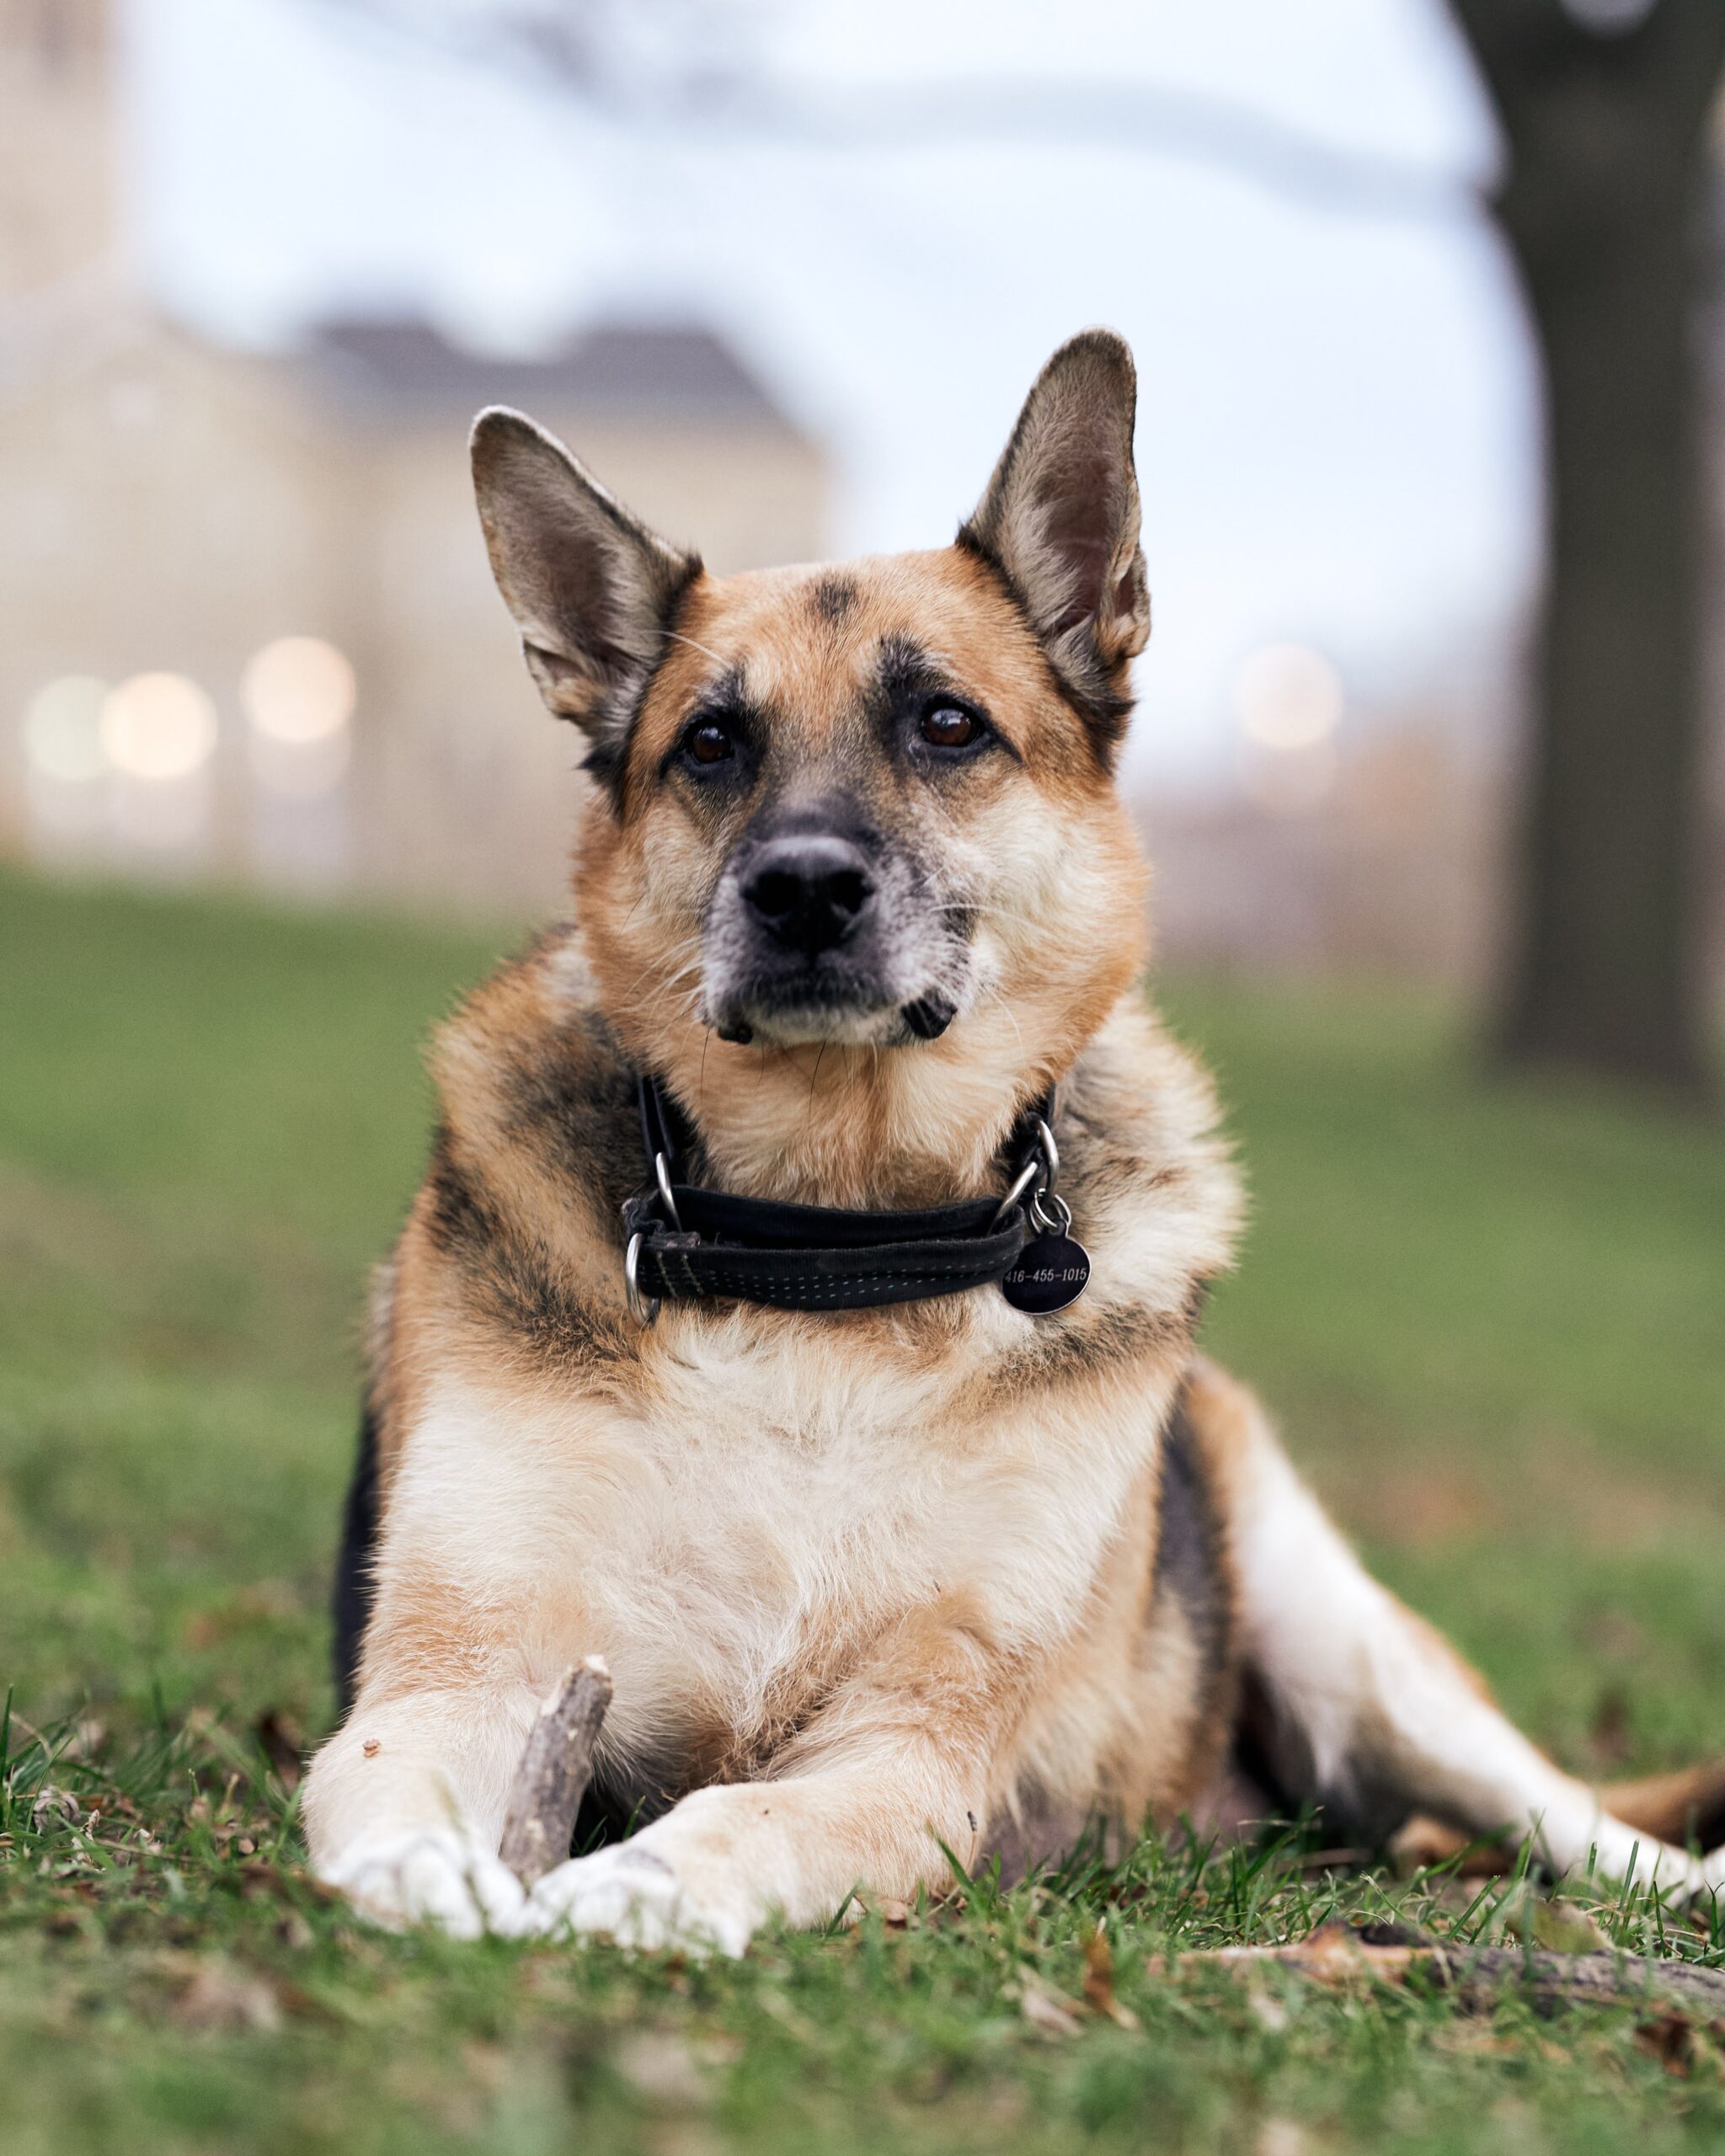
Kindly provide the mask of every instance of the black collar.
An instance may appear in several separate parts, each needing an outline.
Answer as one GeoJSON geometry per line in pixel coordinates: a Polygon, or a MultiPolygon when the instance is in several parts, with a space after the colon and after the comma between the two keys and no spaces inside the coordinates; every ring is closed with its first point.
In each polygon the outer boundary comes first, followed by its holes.
{"type": "Polygon", "coordinates": [[[847,1210],[738,1197],[676,1181],[679,1126],[657,1081],[644,1074],[637,1082],[650,1188],[623,1206],[630,1309],[645,1324],[655,1318],[660,1300],[719,1297],[788,1309],[830,1310],[873,1307],[958,1292],[1001,1280],[1032,1237],[1033,1203],[1050,1193],[1059,1158],[1052,1140],[1053,1091],[1020,1117],[1003,1150],[1004,1193],[937,1207],[901,1211],[847,1210]]]}

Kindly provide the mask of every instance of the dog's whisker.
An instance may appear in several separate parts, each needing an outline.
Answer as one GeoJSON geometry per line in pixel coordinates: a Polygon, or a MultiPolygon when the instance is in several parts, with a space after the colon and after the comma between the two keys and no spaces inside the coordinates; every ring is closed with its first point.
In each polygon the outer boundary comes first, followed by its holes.
{"type": "Polygon", "coordinates": [[[726,663],[720,655],[704,644],[681,632],[668,628],[664,632],[668,640],[681,643],[694,649],[713,660],[715,664],[723,667],[726,663]]]}

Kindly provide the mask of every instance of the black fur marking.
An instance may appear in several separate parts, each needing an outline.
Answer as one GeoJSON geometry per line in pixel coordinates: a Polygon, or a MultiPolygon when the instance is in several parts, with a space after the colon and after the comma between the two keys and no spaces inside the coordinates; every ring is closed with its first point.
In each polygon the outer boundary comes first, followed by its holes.
{"type": "Polygon", "coordinates": [[[371,1566],[378,1532],[379,1512],[377,1418],[369,1401],[364,1406],[355,1462],[346,1497],[331,1601],[334,1622],[333,1672],[339,1713],[344,1717],[352,1705],[365,1634],[375,1595],[371,1566]]]}
{"type": "Polygon", "coordinates": [[[427,1230],[435,1246],[462,1266],[477,1310],[513,1334],[525,1351],[577,1368],[617,1360],[624,1348],[621,1324],[586,1307],[554,1274],[546,1252],[536,1240],[515,1230],[485,1190],[454,1160],[446,1135],[439,1134],[426,1180],[432,1200],[427,1230]]]}
{"type": "Polygon", "coordinates": [[[878,676],[884,697],[895,707],[916,696],[935,691],[946,685],[925,650],[907,635],[895,634],[883,638],[878,648],[878,676]]]}
{"type": "Polygon", "coordinates": [[[611,1219],[641,1180],[634,1080],[610,1027],[597,1011],[576,1014],[550,1041],[532,1038],[511,1043],[508,1061],[500,1072],[508,1137],[531,1148],[552,1177],[578,1187],[598,1212],[611,1219]]]}
{"type": "Polygon", "coordinates": [[[809,602],[817,618],[835,627],[843,623],[855,609],[858,594],[853,580],[840,574],[829,573],[817,579],[809,590],[809,602]]]}
{"type": "Polygon", "coordinates": [[[771,711],[750,694],[744,667],[735,664],[707,685],[658,761],[655,775],[660,783],[675,781],[680,787],[683,804],[716,831],[757,795],[757,786],[776,732],[771,711]],[[683,746],[692,724],[710,719],[724,728],[733,739],[733,755],[708,767],[689,759],[683,746]]]}
{"type": "Polygon", "coordinates": [[[1183,1388],[1164,1434],[1160,1512],[1152,1607],[1172,1601],[1181,1608],[1200,1660],[1199,1697],[1209,1700],[1226,1678],[1234,1656],[1233,1613],[1229,1586],[1224,1528],[1210,1492],[1189,1421],[1183,1388]]]}
{"type": "Polygon", "coordinates": [[[953,678],[948,669],[906,634],[884,636],[878,645],[875,682],[868,697],[867,712],[878,743],[891,756],[905,745],[909,717],[935,700],[948,700],[973,713],[983,727],[983,744],[1000,749],[1017,761],[1023,762],[1022,751],[996,723],[975,696],[953,678]]]}

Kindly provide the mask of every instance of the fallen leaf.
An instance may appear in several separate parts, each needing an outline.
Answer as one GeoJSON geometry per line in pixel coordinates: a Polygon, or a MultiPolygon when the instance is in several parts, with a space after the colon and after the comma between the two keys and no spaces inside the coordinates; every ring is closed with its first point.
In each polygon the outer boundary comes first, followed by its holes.
{"type": "Polygon", "coordinates": [[[1589,1912],[1576,1903],[1539,1899],[1519,1904],[1511,1913],[1506,1928],[1516,1936],[1526,1940],[1530,1934],[1534,1945],[1562,1953],[1578,1954],[1610,1951],[1610,1942],[1589,1912]]]}
{"type": "Polygon", "coordinates": [[[1140,2026],[1137,2017],[1117,1999],[1114,1987],[1114,1961],[1110,1942],[1100,1924],[1085,1942],[1084,1953],[1086,1968],[1082,1990],[1085,2003],[1093,2013],[1109,2019],[1123,2028],[1135,2030],[1140,2026]]]}

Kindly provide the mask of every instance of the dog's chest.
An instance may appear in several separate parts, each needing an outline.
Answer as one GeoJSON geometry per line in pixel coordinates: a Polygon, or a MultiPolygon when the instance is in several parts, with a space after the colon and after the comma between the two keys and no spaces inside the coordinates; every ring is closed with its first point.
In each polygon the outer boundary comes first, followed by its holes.
{"type": "Polygon", "coordinates": [[[980,1493],[990,1480],[951,1417],[946,1386],[848,1370],[829,1354],[708,1346],[697,1357],[669,1364],[639,1417],[615,1433],[628,1456],[627,1497],[611,1517],[622,1562],[606,1566],[601,1614],[621,1694],[628,1680],[656,1716],[686,1714],[694,1724],[718,1724],[742,1743],[798,1715],[897,1615],[943,1592],[969,1547],[980,1493]]]}
{"type": "Polygon", "coordinates": [[[416,1429],[391,1497],[390,1547],[403,1566],[459,1582],[531,1683],[544,1684],[579,1655],[605,1654],[617,1684],[606,1733],[616,1784],[648,1792],[689,1769],[724,1774],[766,1758],[869,1662],[906,1617],[947,1603],[1017,1651],[1070,1625],[1159,1425],[1153,1395],[1122,1417],[1016,1390],[1010,1401],[991,1395],[988,1372],[1023,1321],[1001,1301],[937,1344],[734,1319],[686,1323],[668,1312],[631,1385],[600,1392],[442,1388],[416,1429]]]}
{"type": "Polygon", "coordinates": [[[482,1444],[464,1446],[463,1492],[435,1498],[437,1518],[465,1542],[468,1574],[509,1602],[531,1609],[536,1663],[601,1652],[611,1663],[617,1694],[607,1730],[625,1753],[769,1747],[810,1711],[908,1611],[966,1588],[1016,1543],[1034,1544],[1049,1513],[1034,1443],[1020,1444],[1012,1418],[989,1417],[984,1428],[959,1412],[966,1359],[873,1358],[836,1353],[832,1334],[757,1337],[742,1323],[666,1329],[638,1389],[624,1401],[494,1407],[482,1444]]]}

